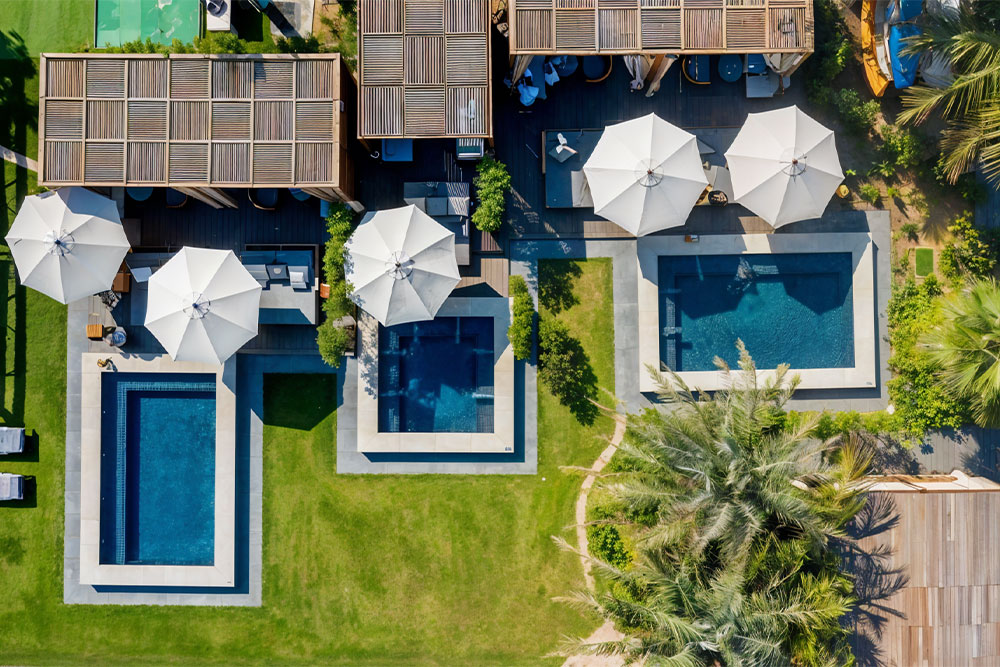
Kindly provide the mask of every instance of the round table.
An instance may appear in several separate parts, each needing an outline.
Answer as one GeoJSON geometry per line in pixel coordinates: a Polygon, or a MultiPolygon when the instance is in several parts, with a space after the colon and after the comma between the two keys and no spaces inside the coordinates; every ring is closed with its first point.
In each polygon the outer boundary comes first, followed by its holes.
{"type": "Polygon", "coordinates": [[[145,201],[150,197],[153,191],[153,187],[127,187],[126,190],[130,197],[136,201],[140,202],[145,201]]]}
{"type": "Polygon", "coordinates": [[[550,59],[558,75],[562,78],[564,78],[574,73],[577,69],[579,64],[577,56],[573,55],[554,56],[550,59]]]}
{"type": "Polygon", "coordinates": [[[719,57],[718,69],[720,76],[725,82],[735,82],[739,80],[743,72],[743,66],[742,59],[739,55],[733,54],[726,54],[719,57]]]}
{"type": "Polygon", "coordinates": [[[301,201],[305,201],[309,199],[311,195],[298,188],[289,188],[290,193],[296,200],[301,201]]]}

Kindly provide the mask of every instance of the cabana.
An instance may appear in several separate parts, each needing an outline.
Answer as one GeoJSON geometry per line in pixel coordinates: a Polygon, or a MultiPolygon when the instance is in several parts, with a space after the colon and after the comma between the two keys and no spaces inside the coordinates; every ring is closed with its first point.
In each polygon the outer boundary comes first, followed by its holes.
{"type": "Polygon", "coordinates": [[[474,138],[489,139],[492,135],[491,81],[489,1],[484,0],[361,0],[358,10],[360,91],[357,134],[363,139],[386,138],[474,138]]]}
{"type": "Polygon", "coordinates": [[[217,55],[185,54],[42,54],[40,64],[39,137],[39,184],[50,187],[77,186],[108,187],[141,186],[169,187],[217,208],[238,205],[222,188],[290,187],[300,189],[323,200],[351,202],[354,198],[354,175],[347,144],[347,108],[353,106],[354,80],[338,54],[217,55]]]}

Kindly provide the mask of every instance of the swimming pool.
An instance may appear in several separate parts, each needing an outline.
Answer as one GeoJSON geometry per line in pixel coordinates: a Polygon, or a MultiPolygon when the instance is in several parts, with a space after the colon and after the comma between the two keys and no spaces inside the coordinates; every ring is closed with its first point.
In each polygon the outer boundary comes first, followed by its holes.
{"type": "Polygon", "coordinates": [[[718,355],[735,367],[738,356],[733,343],[741,338],[760,369],[771,369],[785,362],[795,369],[848,368],[855,366],[855,357],[852,253],[839,253],[807,253],[665,256],[658,257],[659,360],[677,372],[714,370],[713,358],[718,355]]]}
{"type": "Polygon", "coordinates": [[[171,373],[104,373],[101,378],[101,453],[100,564],[122,565],[213,565],[215,550],[216,379],[214,375],[171,373]]]}
{"type": "Polygon", "coordinates": [[[379,328],[378,355],[378,432],[445,433],[492,433],[494,412],[494,358],[493,317],[439,317],[434,320],[379,328]]]}
{"type": "Polygon", "coordinates": [[[156,43],[170,46],[175,38],[188,45],[200,34],[200,0],[96,0],[95,44],[100,48],[118,47],[127,42],[149,39],[156,43]]]}

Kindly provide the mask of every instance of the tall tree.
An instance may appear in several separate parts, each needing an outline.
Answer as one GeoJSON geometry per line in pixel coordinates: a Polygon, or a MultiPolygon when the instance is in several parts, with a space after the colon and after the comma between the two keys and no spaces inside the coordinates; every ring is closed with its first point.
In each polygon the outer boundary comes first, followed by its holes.
{"type": "Polygon", "coordinates": [[[994,16],[996,3],[992,1],[962,0],[957,11],[926,12],[922,18],[922,33],[909,39],[907,50],[912,53],[932,52],[951,61],[955,78],[946,88],[934,88],[925,84],[918,84],[904,90],[902,97],[904,108],[899,120],[908,123],[921,123],[937,113],[949,123],[941,136],[941,161],[951,182],[976,165],[977,159],[982,161],[984,172],[991,181],[1000,180],[1000,36],[994,16]]]}
{"type": "Polygon", "coordinates": [[[789,428],[783,407],[799,382],[784,365],[764,380],[741,342],[739,371],[733,372],[718,358],[729,388],[710,396],[695,394],[675,373],[659,377],[661,398],[672,403],[666,410],[650,409],[631,419],[616,471],[601,478],[601,485],[620,510],[612,522],[629,526],[635,533],[636,563],[623,570],[601,562],[597,566],[611,584],[603,595],[578,594],[571,601],[613,621],[627,636],[623,641],[589,645],[581,640],[566,650],[618,655],[659,664],[788,664],[842,664],[851,660],[838,620],[851,604],[851,582],[839,572],[831,541],[864,504],[864,486],[858,482],[868,470],[868,459],[855,447],[843,448],[811,438],[814,419],[789,428]]]}
{"type": "Polygon", "coordinates": [[[992,279],[977,280],[959,292],[952,293],[942,304],[942,322],[923,338],[932,358],[940,367],[939,376],[952,393],[969,401],[977,425],[992,427],[1000,425],[1000,286],[992,279]]]}

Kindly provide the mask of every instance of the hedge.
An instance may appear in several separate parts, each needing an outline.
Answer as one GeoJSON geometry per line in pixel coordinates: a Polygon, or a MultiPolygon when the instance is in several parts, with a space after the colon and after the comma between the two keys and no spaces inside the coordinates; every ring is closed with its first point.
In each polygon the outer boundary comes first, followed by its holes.
{"type": "Polygon", "coordinates": [[[519,276],[511,276],[509,280],[510,293],[513,299],[511,324],[508,330],[508,336],[516,359],[521,360],[531,358],[535,313],[533,300],[523,277],[519,276]]]}

